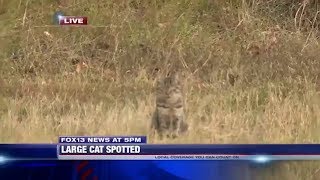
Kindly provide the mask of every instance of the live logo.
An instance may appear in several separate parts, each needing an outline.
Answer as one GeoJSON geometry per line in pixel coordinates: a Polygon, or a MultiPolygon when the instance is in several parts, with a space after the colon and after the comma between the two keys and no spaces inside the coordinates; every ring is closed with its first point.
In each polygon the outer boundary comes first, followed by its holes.
{"type": "Polygon", "coordinates": [[[88,18],[83,16],[61,16],[59,19],[59,25],[87,25],[88,23],[88,18]]]}

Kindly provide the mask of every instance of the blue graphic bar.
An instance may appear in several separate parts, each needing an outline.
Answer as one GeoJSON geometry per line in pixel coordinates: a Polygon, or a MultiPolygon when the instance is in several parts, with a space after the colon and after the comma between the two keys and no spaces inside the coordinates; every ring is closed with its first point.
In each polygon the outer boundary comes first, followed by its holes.
{"type": "Polygon", "coordinates": [[[272,161],[294,161],[305,160],[303,161],[312,160],[320,160],[320,155],[215,155],[217,154],[209,155],[195,155],[189,154],[191,155],[59,155],[57,159],[64,160],[148,160],[165,161],[169,160],[173,161],[182,160],[189,160],[213,161],[211,160],[218,161],[240,161],[250,161],[260,163],[264,163],[272,161]]]}
{"type": "Polygon", "coordinates": [[[45,159],[50,160],[57,160],[57,145],[55,144],[0,144],[0,157],[3,161],[8,160],[38,160],[36,159],[43,160],[45,159]]]}
{"type": "Polygon", "coordinates": [[[119,145],[101,144],[97,145],[77,144],[73,145],[69,144],[70,145],[59,145],[58,151],[60,155],[132,155],[164,155],[187,154],[208,154],[245,155],[254,155],[258,154],[275,155],[320,155],[320,145],[311,145],[313,144],[305,145],[119,145]]]}
{"type": "Polygon", "coordinates": [[[259,154],[274,155],[320,155],[320,144],[253,144],[247,145],[249,144],[227,145],[204,145],[206,144],[189,145],[183,144],[185,145],[149,145],[141,146],[141,152],[144,154],[223,154],[254,155],[259,154]]]}
{"type": "Polygon", "coordinates": [[[65,143],[63,144],[72,143],[82,143],[86,144],[90,143],[96,143],[100,144],[105,143],[111,143],[115,144],[124,143],[129,144],[127,143],[140,144],[144,143],[143,144],[147,143],[147,137],[145,136],[63,136],[59,137],[59,143],[65,143]]]}
{"type": "MultiPolygon", "coordinates": [[[[320,144],[302,144],[280,145],[158,145],[145,144],[141,145],[133,145],[139,147],[140,149],[139,155],[160,155],[191,154],[215,154],[222,155],[220,154],[231,155],[320,155],[320,144]]],[[[9,159],[57,159],[57,155],[61,149],[57,149],[58,145],[56,144],[0,144],[0,160],[2,156],[9,159]]],[[[109,153],[117,155],[125,154],[126,155],[137,155],[134,153],[122,153],[122,150],[121,153],[109,153]]],[[[78,153],[64,153],[69,155],[80,154],[78,153]]],[[[102,144],[102,146],[109,146],[113,144],[102,144]]],[[[99,150],[96,150],[95,155],[99,155],[99,150]]],[[[82,146],[80,143],[74,146],[82,146]]],[[[131,146],[130,144],[125,146],[131,146]]]]}

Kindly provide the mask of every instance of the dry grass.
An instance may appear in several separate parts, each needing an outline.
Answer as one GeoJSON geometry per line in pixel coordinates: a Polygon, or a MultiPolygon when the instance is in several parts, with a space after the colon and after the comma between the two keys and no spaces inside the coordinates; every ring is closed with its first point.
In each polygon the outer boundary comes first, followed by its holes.
{"type": "MultiPolygon", "coordinates": [[[[65,0],[62,7],[48,0],[23,2],[15,0],[2,0],[0,4],[0,48],[4,50],[0,55],[1,88],[0,95],[0,142],[56,142],[58,135],[149,135],[148,129],[154,105],[153,87],[155,76],[171,67],[177,67],[186,75],[186,81],[188,120],[192,129],[186,136],[173,140],[168,139],[161,141],[150,135],[149,142],[154,143],[320,143],[320,106],[319,85],[320,60],[317,3],[301,4],[289,1],[240,1],[234,0],[222,1],[198,1],[194,0],[178,1],[103,1],[92,3],[81,0],[76,2],[65,0]],[[72,27],[46,27],[42,25],[51,24],[52,15],[59,8],[71,15],[88,16],[91,26],[82,28],[72,27]],[[233,87],[229,82],[228,74],[239,75],[233,87]]],[[[319,163],[315,162],[283,163],[278,167],[267,171],[267,178],[280,179],[316,179],[319,175],[319,163]]]]}

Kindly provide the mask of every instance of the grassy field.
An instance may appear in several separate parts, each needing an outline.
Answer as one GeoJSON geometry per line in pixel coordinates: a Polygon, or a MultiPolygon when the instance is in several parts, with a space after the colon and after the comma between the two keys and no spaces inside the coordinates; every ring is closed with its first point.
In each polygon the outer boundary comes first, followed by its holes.
{"type": "MultiPolygon", "coordinates": [[[[0,133],[0,142],[5,143],[38,142],[56,142],[59,135],[150,135],[149,142],[154,143],[320,143],[320,76],[319,4],[312,1],[301,3],[296,0],[271,1],[257,0],[131,0],[98,0],[94,2],[82,0],[0,0],[0,133]],[[186,136],[171,140],[160,140],[150,134],[149,129],[151,114],[155,106],[153,90],[156,77],[171,68],[176,68],[184,74],[187,103],[187,120],[192,128],[186,136]],[[88,16],[90,25],[86,27],[52,27],[53,15],[58,10],[70,15],[88,16]]],[[[266,179],[311,179],[317,179],[320,174],[320,163],[315,162],[283,163],[275,168],[268,169],[266,179]]]]}

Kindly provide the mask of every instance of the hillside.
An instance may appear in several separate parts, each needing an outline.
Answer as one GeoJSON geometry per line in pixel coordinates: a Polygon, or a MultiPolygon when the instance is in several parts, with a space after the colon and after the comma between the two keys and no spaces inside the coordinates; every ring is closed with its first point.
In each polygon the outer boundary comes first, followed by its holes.
{"type": "MultiPolygon", "coordinates": [[[[259,0],[252,1],[240,0],[113,0],[79,1],[63,0],[58,1],[48,0],[0,0],[0,92],[1,142],[56,142],[58,135],[149,135],[151,143],[320,143],[320,106],[319,13],[319,5],[314,0],[302,3],[296,0],[269,1],[259,0]],[[148,130],[151,114],[154,109],[154,99],[153,88],[156,76],[171,68],[177,68],[185,75],[188,121],[193,129],[185,136],[172,140],[167,139],[162,141],[150,135],[148,130]],[[85,27],[61,27],[53,25],[53,13],[61,11],[68,15],[88,16],[90,26],[85,27]]],[[[284,163],[267,172],[269,180],[271,175],[290,179],[316,179],[319,175],[319,163],[305,162],[307,163],[284,163]]]]}

